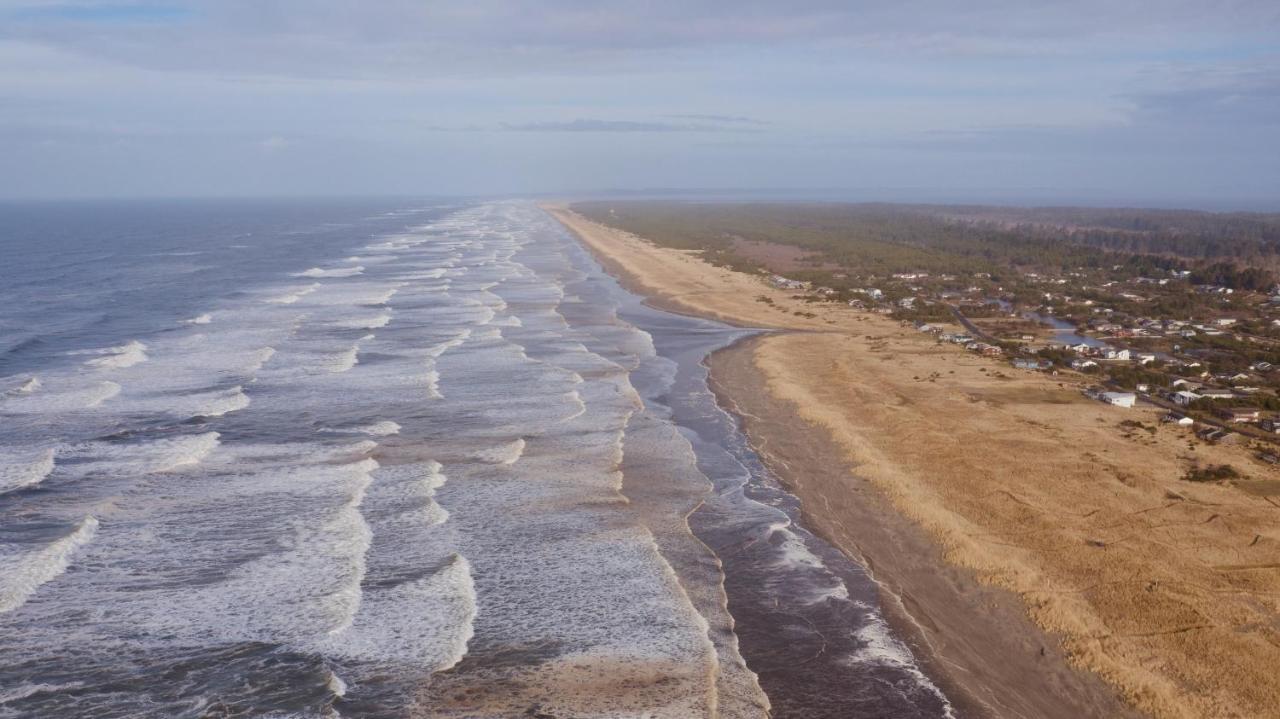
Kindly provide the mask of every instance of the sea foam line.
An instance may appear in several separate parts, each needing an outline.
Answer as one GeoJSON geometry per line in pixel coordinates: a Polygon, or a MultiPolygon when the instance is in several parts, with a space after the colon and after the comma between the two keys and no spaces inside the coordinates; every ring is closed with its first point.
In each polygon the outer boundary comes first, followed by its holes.
{"type": "Polygon", "coordinates": [[[11,454],[0,454],[0,494],[35,486],[44,480],[55,468],[55,449],[49,448],[32,457],[22,457],[11,454]]]}
{"type": "Polygon", "coordinates": [[[104,369],[120,369],[130,367],[148,360],[146,353],[147,346],[138,340],[132,340],[123,345],[94,350],[87,350],[75,351],[70,354],[80,355],[89,354],[103,356],[84,362],[87,366],[104,369]]]}
{"type": "Polygon", "coordinates": [[[73,532],[41,549],[26,553],[16,553],[8,556],[0,555],[0,613],[9,612],[25,604],[38,588],[62,574],[67,568],[76,550],[93,540],[98,527],[98,519],[88,515],[77,526],[73,532]]]}

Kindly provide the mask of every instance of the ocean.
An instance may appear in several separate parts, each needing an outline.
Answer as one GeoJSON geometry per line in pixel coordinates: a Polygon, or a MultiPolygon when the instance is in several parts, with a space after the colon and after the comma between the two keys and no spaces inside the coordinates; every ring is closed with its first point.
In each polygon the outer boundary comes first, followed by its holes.
{"type": "Polygon", "coordinates": [[[527,201],[399,201],[34,203],[0,208],[0,493],[0,717],[764,717],[893,717],[946,717],[954,708],[881,616],[876,585],[864,570],[800,527],[798,501],[777,484],[708,388],[704,357],[751,332],[649,308],[616,284],[557,222],[527,201]]]}

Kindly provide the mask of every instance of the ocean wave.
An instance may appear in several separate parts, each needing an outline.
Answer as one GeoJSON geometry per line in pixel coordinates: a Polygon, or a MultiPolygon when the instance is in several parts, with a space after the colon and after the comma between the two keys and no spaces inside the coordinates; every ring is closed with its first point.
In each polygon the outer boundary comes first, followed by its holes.
{"type": "Polygon", "coordinates": [[[16,453],[8,451],[0,451],[0,494],[35,486],[44,480],[55,468],[55,449],[49,448],[32,453],[16,453]]]}
{"type": "Polygon", "coordinates": [[[359,339],[349,348],[330,355],[322,366],[324,370],[333,373],[341,373],[349,371],[359,363],[358,357],[361,344],[375,337],[371,333],[359,339]]]}
{"type": "Polygon", "coordinates": [[[351,329],[376,329],[384,327],[390,323],[392,319],[392,314],[390,310],[386,310],[376,315],[332,321],[331,326],[340,328],[351,329]]]}
{"type": "Polygon", "coordinates": [[[315,267],[293,275],[297,277],[318,278],[342,278],[356,276],[362,274],[365,270],[365,266],[357,265],[352,267],[327,269],[315,267]]]}
{"type": "Polygon", "coordinates": [[[26,552],[16,551],[6,554],[0,554],[0,613],[10,612],[25,604],[40,587],[63,573],[69,565],[73,555],[79,548],[92,541],[98,527],[98,520],[90,515],[80,522],[72,533],[38,550],[26,552]]]}
{"type": "Polygon", "coordinates": [[[302,298],[318,290],[322,285],[318,282],[291,292],[265,300],[267,303],[276,304],[283,304],[287,305],[296,303],[302,298]]]}
{"type": "Polygon", "coordinates": [[[522,457],[526,447],[526,442],[522,437],[511,442],[489,449],[473,453],[472,457],[477,460],[488,463],[510,466],[516,462],[522,457]]]}
{"type": "Polygon", "coordinates": [[[397,423],[393,421],[380,421],[366,425],[360,425],[347,428],[328,428],[321,430],[323,432],[341,434],[366,434],[372,436],[386,436],[398,434],[401,430],[401,426],[397,423]]]}
{"type": "Polygon", "coordinates": [[[173,414],[186,414],[193,417],[219,417],[245,408],[252,402],[241,386],[236,386],[229,389],[205,392],[188,395],[182,398],[173,409],[173,414]]]}
{"type": "Polygon", "coordinates": [[[10,689],[0,690],[0,705],[15,702],[41,693],[54,694],[83,686],[83,682],[72,682],[63,684],[26,683],[10,689]]]}
{"type": "Polygon", "coordinates": [[[5,395],[16,396],[29,395],[34,393],[41,389],[42,383],[38,377],[32,376],[12,388],[5,391],[5,395]]]}
{"type": "Polygon", "coordinates": [[[103,381],[96,386],[85,392],[85,402],[83,406],[86,408],[95,408],[100,406],[105,402],[119,395],[122,389],[121,385],[117,383],[109,381],[103,381]]]}
{"type": "Polygon", "coordinates": [[[138,340],[132,340],[123,345],[94,350],[75,351],[70,354],[81,355],[88,354],[101,355],[100,357],[84,362],[87,366],[104,369],[120,369],[130,367],[148,360],[146,352],[147,346],[138,340]]]}
{"type": "Polygon", "coordinates": [[[190,436],[156,440],[146,445],[144,451],[147,458],[147,471],[155,473],[172,471],[182,467],[198,464],[218,447],[220,435],[217,431],[190,436]]]}
{"type": "Polygon", "coordinates": [[[308,644],[307,648],[325,655],[356,661],[395,662],[422,668],[432,672],[444,671],[458,664],[466,655],[468,646],[475,633],[474,623],[477,613],[478,601],[470,564],[463,555],[455,554],[443,568],[429,577],[370,592],[360,614],[348,629],[308,644]]]}
{"type": "Polygon", "coordinates": [[[462,344],[472,336],[473,331],[469,328],[465,328],[454,337],[430,347],[425,351],[429,357],[438,358],[447,351],[462,344]]]}
{"type": "Polygon", "coordinates": [[[205,313],[195,317],[184,321],[185,324],[194,325],[206,325],[212,322],[212,313],[205,313]]]}
{"type": "Polygon", "coordinates": [[[425,384],[428,398],[433,399],[443,399],[443,395],[439,392],[439,384],[440,376],[438,370],[431,368],[426,371],[421,377],[421,381],[425,384]]]}

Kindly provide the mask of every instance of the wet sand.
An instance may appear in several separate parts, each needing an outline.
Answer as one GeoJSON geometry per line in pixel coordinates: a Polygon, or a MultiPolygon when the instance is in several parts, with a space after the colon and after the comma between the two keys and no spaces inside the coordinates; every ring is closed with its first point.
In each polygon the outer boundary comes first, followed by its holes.
{"type": "Polygon", "coordinates": [[[809,527],[867,566],[884,588],[886,609],[957,702],[993,716],[1124,716],[1130,708],[1161,717],[1280,717],[1280,619],[1276,614],[1280,585],[1280,507],[1265,489],[1276,477],[1239,448],[1190,444],[1182,429],[1128,430],[1118,424],[1131,419],[1155,428],[1158,412],[1112,408],[1080,397],[1077,386],[973,356],[879,317],[834,306],[802,303],[755,277],[711,266],[692,254],[666,249],[553,208],[553,213],[580,236],[608,269],[659,307],[743,325],[784,329],[723,351],[711,360],[712,378],[722,402],[739,412],[758,452],[802,499],[809,527]],[[1237,486],[1192,484],[1179,479],[1193,461],[1231,463],[1247,475],[1237,486]]]}

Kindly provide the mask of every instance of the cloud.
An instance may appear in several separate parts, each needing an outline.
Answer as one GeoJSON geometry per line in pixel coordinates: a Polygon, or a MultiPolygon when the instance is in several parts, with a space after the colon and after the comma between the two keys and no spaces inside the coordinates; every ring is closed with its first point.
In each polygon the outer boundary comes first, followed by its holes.
{"type": "Polygon", "coordinates": [[[761,126],[771,124],[767,122],[750,117],[742,116],[707,114],[674,114],[666,116],[673,119],[692,120],[724,124],[741,125],[750,125],[761,126]]]}
{"type": "Polygon", "coordinates": [[[733,126],[741,120],[704,116],[684,116],[693,119],[707,120],[709,122],[689,123],[679,123],[652,121],[611,120],[591,119],[577,119],[569,121],[550,121],[519,123],[503,123],[502,130],[519,132],[577,132],[600,133],[669,133],[692,132],[744,132],[744,128],[733,126]],[[723,124],[711,124],[716,121],[723,124]]]}

